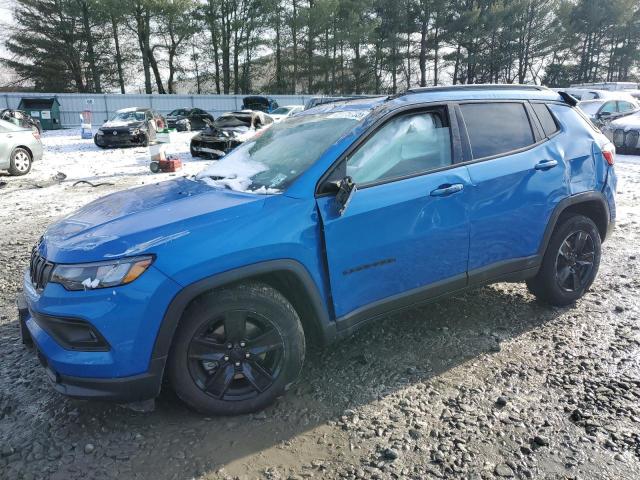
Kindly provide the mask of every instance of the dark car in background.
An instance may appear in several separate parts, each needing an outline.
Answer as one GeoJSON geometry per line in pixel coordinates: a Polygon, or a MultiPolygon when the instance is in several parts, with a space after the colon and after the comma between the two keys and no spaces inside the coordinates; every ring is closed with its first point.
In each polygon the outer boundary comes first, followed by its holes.
{"type": "Polygon", "coordinates": [[[245,110],[238,112],[232,112],[226,113],[219,117],[215,121],[211,126],[194,136],[191,141],[190,148],[191,155],[194,157],[219,158],[225,155],[232,150],[254,135],[256,131],[272,124],[273,120],[270,116],[261,111],[251,111],[245,110]]]}
{"type": "Polygon", "coordinates": [[[197,108],[186,109],[185,107],[171,111],[166,117],[167,123],[169,128],[181,131],[201,130],[207,127],[209,123],[214,123],[214,117],[204,110],[197,108]]]}
{"type": "Polygon", "coordinates": [[[119,110],[115,113],[112,118],[101,126],[94,137],[95,144],[100,148],[138,146],[146,146],[156,141],[156,134],[159,129],[165,128],[166,124],[164,117],[152,109],[140,107],[133,107],[119,110]]]}
{"type": "Polygon", "coordinates": [[[279,107],[277,101],[271,97],[263,96],[257,96],[248,96],[243,98],[242,110],[256,110],[264,112],[269,113],[273,111],[279,107]]]}
{"type": "Polygon", "coordinates": [[[32,117],[26,112],[22,110],[10,109],[5,109],[0,112],[0,120],[4,120],[13,124],[19,127],[26,128],[30,128],[38,131],[39,134],[42,134],[42,128],[41,124],[39,120],[32,117]]]}

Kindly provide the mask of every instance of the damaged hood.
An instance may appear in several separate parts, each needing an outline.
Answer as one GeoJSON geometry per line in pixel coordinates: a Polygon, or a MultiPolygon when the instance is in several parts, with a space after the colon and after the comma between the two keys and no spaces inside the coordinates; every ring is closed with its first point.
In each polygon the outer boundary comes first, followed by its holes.
{"type": "Polygon", "coordinates": [[[264,197],[214,188],[204,183],[183,178],[127,190],[108,195],[90,203],[78,211],[50,226],[46,232],[40,245],[40,253],[51,261],[58,263],[74,263],[98,261],[107,259],[154,253],[162,248],[171,247],[172,242],[189,236],[195,231],[245,215],[248,210],[261,209],[264,197]]]}
{"type": "Polygon", "coordinates": [[[631,114],[615,120],[610,123],[611,128],[621,128],[627,130],[632,128],[635,129],[640,129],[640,111],[635,113],[631,114]]]}
{"type": "Polygon", "coordinates": [[[120,127],[139,128],[144,125],[144,121],[107,121],[99,128],[104,129],[111,129],[120,127]]]}

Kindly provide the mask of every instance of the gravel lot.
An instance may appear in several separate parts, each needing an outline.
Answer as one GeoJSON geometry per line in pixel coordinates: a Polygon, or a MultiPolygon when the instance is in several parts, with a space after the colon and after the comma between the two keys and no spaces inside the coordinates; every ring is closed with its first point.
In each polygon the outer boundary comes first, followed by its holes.
{"type": "MultiPolygon", "coordinates": [[[[502,284],[486,287],[376,322],[346,341],[324,350],[311,350],[299,383],[283,398],[263,413],[233,418],[205,418],[190,411],[166,388],[152,413],[139,413],[117,405],[66,399],[53,391],[33,352],[20,343],[14,299],[32,245],[50,222],[105,193],[170,177],[149,174],[144,149],[98,151],[90,141],[79,140],[76,131],[45,135],[46,157],[27,178],[0,177],[0,236],[0,479],[148,478],[159,479],[222,478],[273,479],[330,478],[582,478],[640,479],[640,197],[640,157],[618,157],[618,228],[605,244],[600,273],[590,292],[572,308],[550,308],[537,303],[522,284],[502,284]],[[72,186],[77,179],[113,183],[94,188],[84,184],[72,186]]],[[[188,134],[181,134],[173,152],[188,160],[188,134]]],[[[183,173],[195,173],[209,162],[188,162],[183,173]]]]}

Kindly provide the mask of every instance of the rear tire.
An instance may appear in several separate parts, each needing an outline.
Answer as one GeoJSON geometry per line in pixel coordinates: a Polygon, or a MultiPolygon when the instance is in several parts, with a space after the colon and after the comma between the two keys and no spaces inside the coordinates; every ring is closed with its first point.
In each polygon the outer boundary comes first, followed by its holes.
{"type": "Polygon", "coordinates": [[[596,277],[601,257],[601,238],[597,227],[591,219],[582,215],[572,215],[560,219],[551,237],[544,255],[541,267],[536,276],[527,281],[528,289],[540,300],[553,306],[566,306],[581,298],[591,285],[596,277]]]}
{"type": "Polygon", "coordinates": [[[32,158],[30,152],[23,148],[17,146],[13,151],[10,158],[9,174],[13,176],[19,176],[26,175],[31,170],[32,162],[32,158]]]}
{"type": "Polygon", "coordinates": [[[300,319],[292,306],[281,293],[266,284],[258,283],[250,283],[212,292],[192,303],[184,313],[174,339],[168,362],[168,373],[169,379],[178,396],[193,409],[206,414],[219,415],[235,415],[258,411],[266,407],[282,394],[299,375],[305,356],[305,339],[300,319]]]}

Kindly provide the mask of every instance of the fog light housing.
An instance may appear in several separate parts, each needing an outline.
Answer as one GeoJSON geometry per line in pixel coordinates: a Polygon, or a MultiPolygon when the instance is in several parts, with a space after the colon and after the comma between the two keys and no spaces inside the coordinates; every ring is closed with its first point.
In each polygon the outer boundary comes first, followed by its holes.
{"type": "Polygon", "coordinates": [[[61,346],[65,349],[69,350],[92,351],[109,351],[110,347],[108,343],[100,333],[90,324],[84,320],[73,318],[63,318],[50,316],[36,313],[32,313],[33,320],[61,346]]]}

